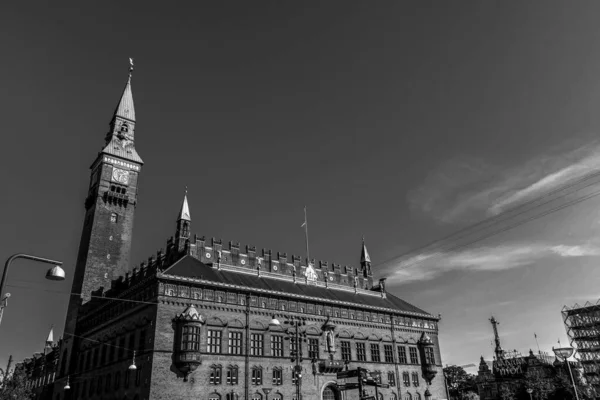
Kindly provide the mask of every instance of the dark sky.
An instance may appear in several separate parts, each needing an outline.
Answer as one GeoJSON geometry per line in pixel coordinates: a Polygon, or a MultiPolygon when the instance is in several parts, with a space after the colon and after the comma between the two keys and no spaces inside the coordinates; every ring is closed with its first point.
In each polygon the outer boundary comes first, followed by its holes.
{"type": "MultiPolygon", "coordinates": [[[[303,205],[308,206],[311,254],[318,259],[350,265],[358,264],[361,235],[365,236],[374,264],[469,225],[474,216],[441,222],[430,206],[418,209],[434,197],[461,204],[461,197],[444,193],[447,184],[461,193],[508,176],[529,178],[502,193],[512,193],[570,164],[570,150],[592,146],[600,125],[600,30],[597,22],[600,6],[597,2],[534,1],[530,2],[350,2],[102,2],[93,4],[4,4],[1,13],[3,61],[0,65],[3,152],[0,176],[4,189],[0,201],[2,219],[0,261],[19,251],[63,260],[69,277],[73,276],[91,164],[104,141],[108,123],[127,79],[128,57],[135,58],[133,89],[137,117],[136,148],[144,161],[135,224],[132,263],[136,265],[155,253],[173,233],[184,189],[188,185],[193,232],[292,254],[304,254],[303,205]],[[474,181],[464,180],[464,167],[479,174],[474,181]]],[[[547,348],[564,332],[559,311],[581,274],[593,272],[594,258],[574,257],[568,270],[556,259],[549,275],[544,262],[515,264],[526,268],[456,269],[452,262],[442,277],[390,281],[390,291],[432,313],[442,313],[441,344],[445,363],[475,363],[481,353],[490,357],[491,328],[487,320],[492,313],[518,334],[506,340],[524,351],[532,344],[532,326],[538,324],[547,348]],[[464,329],[481,333],[481,339],[469,338],[464,329]],[[517,301],[509,311],[498,304],[517,301]],[[469,304],[484,308],[476,312],[467,310],[469,304]]],[[[18,359],[40,350],[51,323],[61,335],[71,281],[54,283],[43,280],[43,266],[22,261],[14,264],[8,280],[11,299],[0,328],[0,364],[12,353],[18,359]]],[[[540,241],[539,232],[554,232],[553,245],[574,245],[547,220],[538,227],[520,230],[489,246],[540,241]]],[[[587,203],[586,214],[561,214],[559,228],[581,216],[589,231],[591,214],[598,210],[599,202],[587,203]]],[[[482,196],[491,203],[499,198],[482,196]]]]}

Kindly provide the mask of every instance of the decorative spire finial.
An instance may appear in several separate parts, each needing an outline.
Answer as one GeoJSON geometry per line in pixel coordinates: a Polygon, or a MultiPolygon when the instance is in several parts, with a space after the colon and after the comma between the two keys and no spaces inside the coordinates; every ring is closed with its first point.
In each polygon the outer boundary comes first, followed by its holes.
{"type": "Polygon", "coordinates": [[[129,77],[131,78],[133,70],[134,70],[134,62],[133,58],[129,58],[130,67],[129,68],[129,77]]]}

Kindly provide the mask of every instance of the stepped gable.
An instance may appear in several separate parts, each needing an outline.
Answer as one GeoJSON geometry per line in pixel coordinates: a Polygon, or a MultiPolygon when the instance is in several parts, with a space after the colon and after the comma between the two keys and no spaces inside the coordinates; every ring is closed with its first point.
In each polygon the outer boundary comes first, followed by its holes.
{"type": "Polygon", "coordinates": [[[338,301],[349,302],[361,305],[393,309],[400,311],[417,313],[433,317],[428,313],[399,298],[388,293],[385,297],[364,294],[312,285],[298,284],[273,277],[252,275],[229,271],[224,269],[216,269],[191,256],[185,256],[165,270],[163,274],[186,278],[199,279],[252,288],[281,292],[286,294],[299,295],[338,301]]]}

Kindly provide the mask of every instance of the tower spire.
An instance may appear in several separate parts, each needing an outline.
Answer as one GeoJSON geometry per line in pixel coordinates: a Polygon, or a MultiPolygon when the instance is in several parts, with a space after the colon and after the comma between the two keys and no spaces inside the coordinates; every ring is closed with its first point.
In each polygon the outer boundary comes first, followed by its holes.
{"type": "Polygon", "coordinates": [[[128,78],[120,99],[110,121],[110,129],[105,138],[106,142],[103,153],[115,156],[142,164],[143,162],[137,153],[134,144],[135,140],[134,135],[136,118],[133,98],[131,81],[133,69],[133,59],[130,58],[130,64],[128,78]]]}

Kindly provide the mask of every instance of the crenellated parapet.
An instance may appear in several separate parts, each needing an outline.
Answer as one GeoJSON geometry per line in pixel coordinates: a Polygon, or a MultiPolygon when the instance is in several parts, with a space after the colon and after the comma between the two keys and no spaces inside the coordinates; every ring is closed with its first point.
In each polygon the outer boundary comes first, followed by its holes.
{"type": "MultiPolygon", "coordinates": [[[[263,249],[258,253],[255,246],[246,245],[244,252],[239,242],[229,241],[225,247],[222,240],[214,238],[207,241],[205,237],[194,236],[189,243],[187,254],[208,265],[218,268],[228,266],[250,271],[275,277],[279,276],[293,278],[300,282],[305,280],[307,267],[306,261],[303,257],[292,254],[288,256],[288,252],[274,252],[269,249],[263,249]]],[[[325,261],[312,259],[310,263],[318,281],[330,284],[369,290],[374,288],[371,269],[365,266],[351,267],[325,261]]]]}

